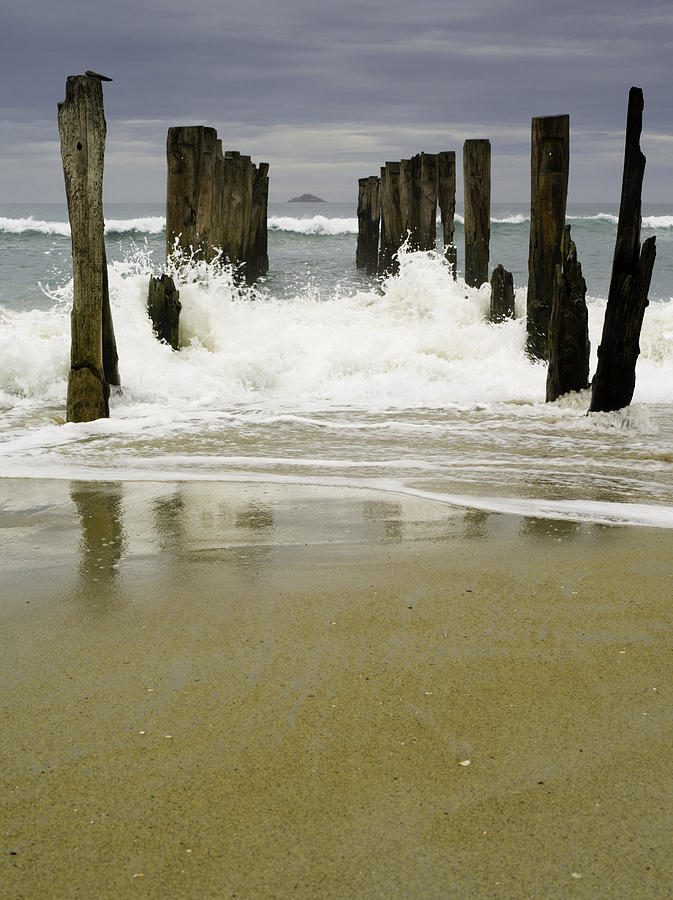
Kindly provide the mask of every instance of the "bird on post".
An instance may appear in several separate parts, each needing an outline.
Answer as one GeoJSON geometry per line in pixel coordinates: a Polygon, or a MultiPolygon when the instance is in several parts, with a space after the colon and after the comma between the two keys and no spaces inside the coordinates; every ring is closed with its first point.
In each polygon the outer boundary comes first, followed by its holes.
{"type": "Polygon", "coordinates": [[[85,73],[86,76],[100,79],[102,81],[110,82],[114,79],[98,73],[91,70],[86,70],[85,73]]]}

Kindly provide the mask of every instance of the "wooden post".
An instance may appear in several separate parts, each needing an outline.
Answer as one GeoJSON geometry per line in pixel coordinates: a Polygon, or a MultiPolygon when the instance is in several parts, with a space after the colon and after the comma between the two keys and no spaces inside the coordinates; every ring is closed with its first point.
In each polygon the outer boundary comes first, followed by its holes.
{"type": "Polygon", "coordinates": [[[169,127],[167,138],[167,160],[168,164],[166,222],[167,256],[172,253],[176,239],[183,250],[191,248],[198,255],[208,258],[211,251],[212,209],[212,194],[215,187],[214,183],[217,137],[215,129],[202,126],[169,127]]]}
{"type": "Polygon", "coordinates": [[[234,151],[223,152],[215,130],[201,125],[169,129],[167,141],[168,174],[167,197],[167,256],[172,252],[177,237],[179,246],[186,251],[191,247],[198,257],[212,262],[219,250],[234,267],[242,266],[245,279],[249,284],[268,271],[267,222],[268,194],[268,164],[253,165],[250,157],[234,151]]]}
{"type": "Polygon", "coordinates": [[[58,104],[58,123],[72,241],[74,298],[71,316],[71,362],[67,394],[67,420],[76,423],[109,416],[109,382],[106,377],[104,359],[104,328],[107,365],[110,379],[118,378],[116,371],[116,349],[109,305],[102,200],[102,186],[106,130],[101,77],[81,75],[67,77],[65,101],[58,104]]]}
{"type": "Polygon", "coordinates": [[[358,206],[358,236],[356,252],[356,267],[365,269],[368,275],[376,274],[378,266],[378,253],[380,213],[379,179],[376,175],[359,179],[358,206]]]}
{"type": "Polygon", "coordinates": [[[410,159],[402,159],[399,164],[399,236],[398,249],[406,240],[410,250],[418,250],[419,218],[420,162],[420,157],[416,155],[410,159]]]}
{"type": "Polygon", "coordinates": [[[404,239],[402,232],[402,224],[400,208],[400,162],[386,162],[385,167],[382,171],[381,184],[381,243],[379,265],[379,274],[395,273],[399,267],[396,254],[404,239]]]}
{"type": "Polygon", "coordinates": [[[577,259],[576,247],[570,236],[570,226],[565,226],[561,242],[561,263],[556,267],[553,291],[553,301],[549,327],[549,363],[546,387],[546,401],[550,402],[571,391],[580,391],[588,387],[590,346],[588,330],[588,313],[585,299],[586,285],[580,264],[577,259]]]}
{"type": "Polygon", "coordinates": [[[446,257],[453,268],[454,280],[457,275],[457,255],[454,240],[455,199],[456,187],[456,170],[455,151],[444,151],[437,154],[437,196],[442,226],[442,238],[446,257]]]}
{"type": "Polygon", "coordinates": [[[249,285],[268,272],[268,190],[269,180],[268,176],[269,164],[260,162],[257,167],[253,166],[253,177],[250,240],[248,251],[246,269],[246,278],[249,285]]]}
{"type": "Polygon", "coordinates": [[[548,332],[552,303],[555,268],[561,261],[561,239],[565,221],[569,164],[569,115],[532,118],[531,159],[531,205],[527,302],[527,352],[533,358],[548,359],[548,332]]]}
{"type": "Polygon", "coordinates": [[[166,342],[175,350],[179,350],[179,315],[182,307],[179,301],[179,293],[176,289],[172,278],[164,273],[160,278],[150,277],[147,306],[148,312],[153,325],[153,329],[158,339],[166,342]]]}
{"type": "Polygon", "coordinates": [[[486,139],[465,140],[463,151],[465,243],[465,281],[469,286],[478,287],[488,280],[489,245],[490,239],[490,187],[491,153],[490,141],[486,139]]]}
{"type": "Polygon", "coordinates": [[[102,263],[103,287],[102,334],[103,369],[106,382],[110,386],[120,386],[120,377],[118,367],[118,355],[111,311],[110,307],[107,263],[105,245],[103,240],[103,254],[102,263]]]}
{"type": "Polygon", "coordinates": [[[640,246],[641,195],[646,159],[640,148],[640,137],[642,129],[643,95],[641,88],[632,87],[629,94],[622,189],[614,257],[601,343],[598,349],[598,365],[593,379],[590,411],[610,411],[620,409],[630,404],[635,387],[635,367],[640,350],[639,340],[656,253],[655,236],[651,237],[640,246]]]}
{"type": "Polygon", "coordinates": [[[513,277],[511,272],[506,270],[500,263],[493,271],[491,278],[490,321],[494,323],[500,323],[515,316],[515,303],[513,277]]]}
{"type": "Polygon", "coordinates": [[[419,208],[419,220],[417,246],[418,250],[432,250],[436,249],[437,219],[437,196],[438,162],[436,154],[420,153],[419,188],[418,196],[419,208]]]}

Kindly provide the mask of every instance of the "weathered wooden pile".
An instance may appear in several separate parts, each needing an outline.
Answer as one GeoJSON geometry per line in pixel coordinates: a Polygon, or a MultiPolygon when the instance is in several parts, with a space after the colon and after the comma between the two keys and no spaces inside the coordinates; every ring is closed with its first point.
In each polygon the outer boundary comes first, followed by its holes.
{"type": "Polygon", "coordinates": [[[84,422],[109,416],[108,399],[111,385],[120,385],[116,344],[110,308],[103,219],[102,190],[106,128],[101,77],[92,74],[67,77],[65,100],[58,104],[58,124],[72,241],[73,271],[73,308],[71,314],[71,361],[68,381],[66,418],[70,422],[84,422]]]}
{"type": "Polygon", "coordinates": [[[591,411],[608,411],[620,409],[630,404],[635,386],[635,367],[640,350],[639,339],[656,255],[655,236],[649,237],[641,247],[640,242],[641,212],[641,192],[646,160],[640,149],[640,137],[642,129],[643,95],[641,88],[632,87],[630,91],[627,118],[624,167],[616,243],[601,344],[598,349],[598,365],[592,384],[591,411]]]}
{"type": "Polygon", "coordinates": [[[488,280],[490,234],[491,150],[490,141],[486,139],[471,139],[464,142],[463,150],[464,200],[465,260],[465,283],[472,287],[479,287],[488,280]]]}
{"type": "MultiPolygon", "coordinates": [[[[102,202],[102,184],[106,130],[101,75],[91,72],[67,78],[65,101],[58,104],[58,122],[72,240],[74,296],[71,318],[71,359],[67,397],[67,421],[80,422],[108,416],[110,385],[119,385],[118,358],[109,300],[102,202]]],[[[527,352],[532,359],[548,360],[547,401],[589,386],[589,344],[585,281],[565,219],[569,164],[569,116],[533,118],[531,145],[531,205],[527,315],[527,352]]],[[[215,130],[201,125],[168,129],[167,256],[180,249],[197,259],[228,261],[249,284],[268,271],[267,232],[268,164],[256,165],[236,151],[223,152],[215,130]]],[[[633,396],[640,334],[656,253],[654,236],[640,245],[641,197],[645,158],[640,149],[643,105],[643,92],[634,86],[629,95],[621,202],[611,280],[596,373],[593,380],[590,411],[610,411],[628,406],[633,396]]],[[[389,274],[397,269],[397,251],[406,242],[412,250],[436,250],[437,206],[440,210],[443,250],[455,269],[454,223],[456,175],[453,150],[384,164],[380,175],[359,180],[357,266],[372,274],[389,274]]],[[[465,282],[478,288],[488,280],[490,220],[490,141],[466,140],[463,150],[465,213],[465,282]]],[[[150,280],[148,310],[157,338],[178,349],[179,294],[168,274],[150,280]]],[[[490,321],[499,322],[514,316],[514,287],[511,273],[498,264],[491,275],[490,321]]]]}
{"type": "Polygon", "coordinates": [[[455,151],[446,151],[435,154],[421,153],[398,162],[386,162],[380,171],[380,175],[359,179],[358,210],[358,239],[356,253],[356,265],[371,274],[393,274],[398,268],[397,252],[404,243],[412,250],[434,250],[436,246],[438,205],[442,224],[442,239],[449,260],[455,264],[455,249],[453,245],[455,202],[455,151]]]}
{"type": "Polygon", "coordinates": [[[527,304],[527,350],[530,357],[544,360],[548,358],[548,335],[556,267],[561,263],[561,240],[565,223],[569,167],[569,115],[532,118],[531,151],[531,204],[527,304]]]}
{"type": "MultiPolygon", "coordinates": [[[[589,341],[585,283],[565,215],[568,174],[568,116],[533,119],[531,165],[532,178],[527,330],[529,355],[549,361],[546,398],[549,402],[568,392],[589,387],[589,341]]],[[[615,411],[629,405],[633,396],[640,335],[656,252],[654,236],[640,246],[641,197],[645,160],[639,145],[642,128],[643,94],[640,88],[632,87],[629,94],[621,201],[612,271],[597,367],[591,386],[592,391],[589,411],[615,411]]]]}
{"type": "Polygon", "coordinates": [[[223,151],[215,129],[204,126],[170,127],[167,138],[167,164],[166,243],[168,256],[177,248],[207,261],[219,257],[235,266],[247,283],[251,284],[268,271],[267,226],[268,184],[268,163],[253,164],[250,157],[241,155],[238,151],[223,151]]]}

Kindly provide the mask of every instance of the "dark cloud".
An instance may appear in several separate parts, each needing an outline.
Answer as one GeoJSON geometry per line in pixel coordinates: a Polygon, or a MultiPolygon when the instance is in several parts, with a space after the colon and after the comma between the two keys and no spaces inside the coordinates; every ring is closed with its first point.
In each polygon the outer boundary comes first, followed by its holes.
{"type": "Polygon", "coordinates": [[[527,138],[531,116],[569,112],[575,153],[586,155],[572,172],[586,180],[570,182],[580,194],[613,196],[620,171],[611,161],[619,156],[628,87],[638,83],[646,93],[645,134],[653,137],[648,177],[670,186],[670,145],[663,140],[673,132],[669,63],[673,31],[673,11],[668,3],[644,2],[637,11],[623,0],[566,0],[486,0],[403,3],[398,0],[344,0],[324,5],[310,0],[250,0],[246,3],[196,0],[189,5],[171,0],[120,0],[100,7],[78,0],[21,2],[5,0],[0,22],[5,39],[0,70],[6,88],[0,106],[2,128],[0,192],[41,191],[61,192],[59,162],[44,166],[54,148],[56,103],[64,96],[65,76],[92,68],[116,79],[105,91],[109,146],[106,181],[130,199],[143,189],[159,200],[163,189],[163,141],[169,124],[204,122],[215,125],[225,141],[272,162],[272,184],[302,189],[302,163],[349,197],[356,177],[375,170],[380,162],[422,149],[452,148],[466,136],[491,136],[494,145],[494,197],[513,199],[527,190],[527,138]],[[23,184],[30,155],[41,164],[41,176],[23,184]]]}

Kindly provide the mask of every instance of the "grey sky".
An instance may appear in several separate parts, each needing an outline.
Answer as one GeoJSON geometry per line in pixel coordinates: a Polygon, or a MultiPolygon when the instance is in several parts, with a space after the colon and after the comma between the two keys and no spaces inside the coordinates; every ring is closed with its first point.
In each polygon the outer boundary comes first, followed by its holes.
{"type": "Polygon", "coordinates": [[[645,201],[673,201],[673,4],[646,0],[636,9],[624,0],[415,0],[332,0],[330,4],[312,0],[116,0],[99,8],[88,0],[4,0],[0,14],[2,97],[0,104],[0,202],[59,201],[64,196],[55,107],[65,96],[65,77],[92,68],[115,78],[104,90],[108,136],[105,178],[105,201],[163,200],[165,188],[165,135],[170,125],[203,123],[215,126],[225,145],[271,163],[271,200],[282,200],[305,190],[335,201],[355,198],[358,177],[377,173],[381,163],[423,150],[460,149],[466,137],[489,137],[492,143],[493,201],[526,201],[529,194],[530,117],[568,112],[571,117],[570,201],[618,201],[628,89],[634,83],[643,88],[645,99],[643,149],[648,159],[645,181],[645,201]]]}

